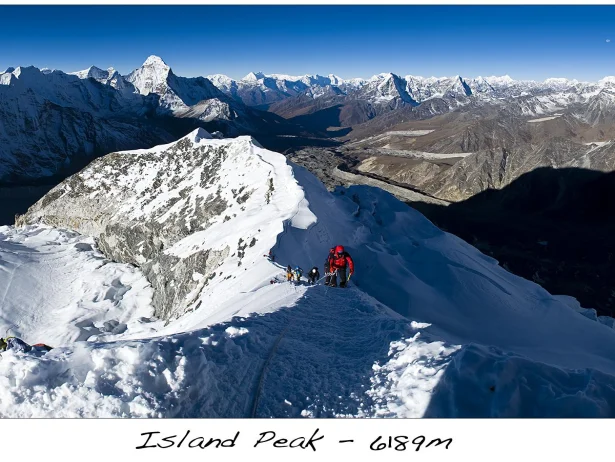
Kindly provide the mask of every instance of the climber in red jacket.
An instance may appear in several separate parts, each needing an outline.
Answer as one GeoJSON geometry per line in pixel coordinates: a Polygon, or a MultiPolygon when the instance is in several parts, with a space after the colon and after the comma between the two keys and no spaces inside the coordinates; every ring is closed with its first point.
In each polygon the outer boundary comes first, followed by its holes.
{"type": "Polygon", "coordinates": [[[335,287],[337,286],[337,275],[340,275],[340,287],[346,287],[347,279],[346,269],[349,268],[349,277],[354,273],[354,264],[350,255],[345,251],[343,246],[339,245],[335,247],[334,254],[329,257],[329,263],[330,273],[334,273],[331,277],[329,285],[335,287]]]}

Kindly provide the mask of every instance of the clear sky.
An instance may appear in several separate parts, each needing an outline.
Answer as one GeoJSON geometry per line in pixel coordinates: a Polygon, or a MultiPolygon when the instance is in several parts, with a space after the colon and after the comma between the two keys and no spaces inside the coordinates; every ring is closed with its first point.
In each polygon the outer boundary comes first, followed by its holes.
{"type": "Polygon", "coordinates": [[[367,77],[382,72],[431,76],[460,75],[470,77],[509,74],[512,78],[541,80],[548,77],[565,77],[592,81],[615,73],[615,6],[247,6],[136,6],[0,6],[0,67],[27,65],[74,71],[94,65],[103,68],[114,67],[124,75],[137,67],[152,53],[162,57],[178,75],[192,76],[222,73],[238,79],[251,71],[297,75],[334,73],[342,77],[367,77]]]}

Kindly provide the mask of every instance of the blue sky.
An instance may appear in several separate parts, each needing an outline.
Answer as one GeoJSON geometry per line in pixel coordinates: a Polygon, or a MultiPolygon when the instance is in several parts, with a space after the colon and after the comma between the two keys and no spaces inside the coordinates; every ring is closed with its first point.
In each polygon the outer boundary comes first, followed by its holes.
{"type": "Polygon", "coordinates": [[[73,71],[96,65],[101,68],[114,67],[124,75],[139,66],[151,53],[161,56],[178,75],[191,76],[223,73],[238,79],[251,71],[294,74],[317,73],[334,73],[343,77],[368,77],[381,71],[402,74],[447,76],[458,74],[469,77],[507,74],[516,79],[543,79],[549,77],[563,77],[593,80],[615,74],[615,6],[269,6],[195,6],[0,6],[0,29],[2,33],[0,67],[31,65],[73,71]]]}

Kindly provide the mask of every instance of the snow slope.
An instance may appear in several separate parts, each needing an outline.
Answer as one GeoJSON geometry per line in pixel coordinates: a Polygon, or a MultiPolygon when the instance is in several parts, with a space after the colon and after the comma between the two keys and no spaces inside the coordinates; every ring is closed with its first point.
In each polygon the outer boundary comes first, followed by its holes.
{"type": "Polygon", "coordinates": [[[0,227],[0,295],[0,335],[15,335],[31,343],[43,342],[55,346],[64,346],[97,335],[101,338],[109,334],[129,333],[142,323],[148,323],[152,313],[151,302],[152,290],[148,282],[136,268],[111,262],[95,249],[94,239],[74,233],[42,227],[29,228],[19,231],[9,227],[0,227]]]}
{"type": "MultiPolygon", "coordinates": [[[[312,174],[245,140],[211,140],[198,131],[191,135],[197,149],[222,143],[252,159],[250,167],[219,168],[214,176],[219,184],[244,176],[262,177],[267,165],[276,187],[272,195],[252,194],[245,210],[235,209],[234,223],[227,221],[190,234],[163,251],[177,255],[194,248],[236,248],[238,233],[250,229],[259,239],[240,256],[227,254],[209,283],[194,294],[195,307],[164,323],[147,323],[126,311],[132,331],[113,337],[83,339],[41,356],[7,351],[0,361],[0,416],[262,417],[335,416],[375,417],[454,416],[615,416],[615,332],[610,324],[583,316],[567,298],[553,296],[534,283],[512,275],[469,244],[435,227],[422,215],[379,189],[359,185],[330,194],[312,174]],[[285,265],[321,266],[330,245],[342,242],[355,260],[356,271],[347,290],[281,282],[285,265]],[[272,248],[275,263],[262,257],[272,248]]],[[[9,253],[18,240],[37,250],[49,245],[29,235],[60,236],[58,252],[69,256],[75,239],[86,239],[37,225],[20,229],[4,228],[0,248],[9,253]]],[[[11,282],[1,309],[11,325],[37,326],[21,320],[36,310],[36,297],[22,297],[21,312],[4,307],[14,306],[25,290],[11,282]]],[[[55,193],[21,222],[62,221],[60,202],[70,204],[74,193],[65,188],[62,196],[55,193]]],[[[106,176],[101,194],[130,180],[130,167],[106,176]]],[[[160,204],[168,194],[164,185],[148,191],[150,204],[160,204]]],[[[151,208],[134,205],[144,227],[156,216],[151,208]]],[[[146,300],[149,288],[123,280],[135,290],[132,300],[146,300]]],[[[42,279],[51,267],[30,263],[31,277],[42,279]]],[[[78,307],[81,293],[65,291],[63,303],[78,307]]],[[[13,266],[29,256],[14,254],[13,266]]],[[[97,254],[91,253],[75,265],[83,265],[97,254]]],[[[140,279],[124,265],[116,268],[140,279]]],[[[99,276],[103,286],[109,274],[99,276]]]]}

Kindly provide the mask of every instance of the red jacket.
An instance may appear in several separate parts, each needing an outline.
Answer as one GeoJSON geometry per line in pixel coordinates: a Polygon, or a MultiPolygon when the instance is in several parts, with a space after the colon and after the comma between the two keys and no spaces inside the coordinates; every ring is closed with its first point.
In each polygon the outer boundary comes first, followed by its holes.
{"type": "Polygon", "coordinates": [[[333,256],[329,258],[330,272],[334,272],[336,269],[340,269],[344,268],[349,267],[350,273],[354,273],[354,265],[353,261],[351,257],[347,252],[343,252],[342,256],[338,257],[337,255],[333,255],[333,256]]]}

